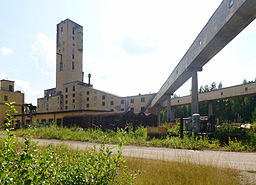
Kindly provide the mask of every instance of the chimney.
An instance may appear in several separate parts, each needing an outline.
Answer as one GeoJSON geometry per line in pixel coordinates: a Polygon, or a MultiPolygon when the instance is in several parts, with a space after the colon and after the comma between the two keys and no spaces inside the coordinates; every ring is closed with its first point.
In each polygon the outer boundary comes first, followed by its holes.
{"type": "Polygon", "coordinates": [[[91,74],[89,72],[88,77],[88,85],[90,86],[91,83],[90,82],[91,78],[91,74]]]}

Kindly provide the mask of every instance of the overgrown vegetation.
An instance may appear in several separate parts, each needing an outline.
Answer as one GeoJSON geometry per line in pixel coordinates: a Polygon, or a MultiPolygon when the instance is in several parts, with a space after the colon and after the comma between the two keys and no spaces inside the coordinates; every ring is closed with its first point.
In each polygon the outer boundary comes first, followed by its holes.
{"type": "Polygon", "coordinates": [[[168,162],[164,161],[139,159],[127,158],[127,164],[128,168],[134,171],[140,170],[140,174],[136,178],[135,184],[138,185],[238,185],[240,184],[238,176],[238,171],[227,169],[198,165],[187,162],[180,163],[176,162],[168,162]]]}
{"type": "Polygon", "coordinates": [[[135,130],[128,127],[125,129],[119,129],[115,132],[111,130],[107,131],[103,131],[99,129],[90,129],[84,130],[77,128],[63,128],[55,126],[35,128],[23,129],[16,131],[19,136],[23,136],[23,134],[27,132],[31,135],[36,138],[50,139],[71,140],[85,141],[103,143],[110,143],[114,144],[123,143],[127,145],[153,146],[158,147],[165,147],[185,149],[194,149],[198,150],[203,149],[213,149],[235,151],[256,151],[256,134],[254,130],[247,131],[238,129],[230,124],[225,124],[216,129],[215,135],[211,138],[206,136],[204,137],[201,136],[197,137],[193,136],[189,136],[185,134],[183,139],[172,135],[178,135],[179,129],[178,125],[171,127],[166,126],[168,130],[169,135],[167,137],[159,139],[155,138],[147,138],[146,128],[140,127],[135,130]]]}
{"type": "MultiPolygon", "coordinates": [[[[84,152],[71,150],[66,146],[56,146],[38,147],[27,137],[27,133],[23,130],[17,133],[23,134],[24,138],[23,142],[17,142],[15,135],[13,133],[13,124],[15,123],[12,115],[16,112],[12,104],[9,104],[10,108],[7,113],[7,120],[5,133],[5,137],[0,138],[0,184],[91,184],[95,185],[100,184],[131,184],[133,183],[141,185],[145,184],[160,185],[170,184],[181,185],[185,184],[196,185],[201,184],[216,185],[220,184],[233,185],[239,184],[238,171],[197,165],[186,162],[181,163],[136,159],[129,158],[126,160],[122,157],[121,150],[121,145],[118,145],[117,153],[112,153],[111,149],[103,145],[97,150],[93,148],[88,149],[84,152]],[[140,172],[136,176],[135,180],[134,171],[140,172]]],[[[124,142],[136,142],[139,140],[143,142],[147,139],[144,128],[140,128],[133,132],[120,129],[117,133],[111,131],[105,132],[98,130],[89,130],[85,132],[80,129],[76,128],[71,129],[54,127],[34,128],[28,129],[28,133],[37,134],[42,133],[44,137],[72,139],[76,135],[76,139],[87,138],[93,138],[97,141],[109,142],[108,137],[110,136],[120,143],[124,142]]],[[[194,144],[190,143],[189,138],[185,137],[184,143],[189,142],[192,148],[197,148],[206,139],[202,138],[192,140],[194,144]]],[[[170,140],[175,138],[168,137],[162,142],[176,143],[170,140]]],[[[154,139],[150,141],[157,144],[161,140],[154,139]]],[[[178,128],[169,128],[173,132],[177,132],[178,128]]]]}
{"type": "Polygon", "coordinates": [[[24,140],[20,143],[17,142],[15,136],[12,131],[13,125],[15,121],[12,115],[17,112],[12,104],[7,105],[11,108],[6,112],[7,118],[5,137],[0,137],[0,184],[91,184],[95,185],[110,184],[131,184],[133,180],[134,176],[129,174],[125,165],[125,161],[121,153],[121,145],[118,145],[118,152],[114,153],[106,146],[102,145],[99,150],[93,149],[89,149],[84,153],[77,151],[70,151],[67,147],[63,146],[56,147],[50,146],[44,148],[40,148],[33,144],[28,137],[24,137],[24,140]]]}

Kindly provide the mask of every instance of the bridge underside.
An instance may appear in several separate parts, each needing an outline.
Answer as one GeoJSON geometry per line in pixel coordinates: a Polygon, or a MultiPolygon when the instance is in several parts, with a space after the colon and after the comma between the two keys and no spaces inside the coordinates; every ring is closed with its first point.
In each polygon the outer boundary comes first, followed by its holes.
{"type": "Polygon", "coordinates": [[[202,70],[202,67],[213,57],[221,50],[234,38],[246,27],[255,19],[256,15],[256,0],[223,0],[223,1],[214,13],[192,44],[166,81],[162,86],[152,101],[150,105],[151,108],[161,106],[168,96],[172,94],[189,79],[194,71],[202,70]]]}

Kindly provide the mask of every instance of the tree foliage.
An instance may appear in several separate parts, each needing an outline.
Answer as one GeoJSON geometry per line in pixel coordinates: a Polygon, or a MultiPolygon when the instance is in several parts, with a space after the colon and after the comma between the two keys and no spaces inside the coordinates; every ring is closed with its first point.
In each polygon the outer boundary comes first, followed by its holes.
{"type": "MultiPolygon", "coordinates": [[[[240,123],[251,122],[255,122],[256,120],[256,95],[252,95],[254,96],[238,97],[234,97],[234,98],[218,100],[213,102],[213,111],[215,115],[219,118],[220,122],[236,122],[240,123]]],[[[185,106],[180,106],[175,108],[175,112],[174,113],[176,118],[182,117],[186,117],[191,116],[191,108],[190,104],[185,106]]],[[[216,84],[218,83],[214,82],[210,85],[200,86],[199,91],[199,93],[209,92],[218,89],[216,88],[221,89],[223,86],[221,81],[218,85],[216,84]]],[[[205,103],[200,103],[199,106],[199,111],[201,115],[208,115],[208,106],[207,102],[205,103]]],[[[244,78],[243,83],[244,84],[256,82],[256,78],[255,81],[248,81],[244,78]]]]}

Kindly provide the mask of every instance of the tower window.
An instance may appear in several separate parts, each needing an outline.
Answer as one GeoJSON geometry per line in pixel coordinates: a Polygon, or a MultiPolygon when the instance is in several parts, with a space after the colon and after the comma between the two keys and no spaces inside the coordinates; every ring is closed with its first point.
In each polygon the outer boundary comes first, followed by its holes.
{"type": "Polygon", "coordinates": [[[75,68],[75,65],[73,61],[72,63],[72,70],[76,69],[75,68]]]}
{"type": "Polygon", "coordinates": [[[75,86],[73,86],[73,91],[75,91],[75,86]]]}
{"type": "Polygon", "coordinates": [[[72,30],[73,36],[75,33],[75,28],[73,26],[72,30]]]}
{"type": "Polygon", "coordinates": [[[67,93],[68,92],[68,88],[65,88],[65,92],[67,93]]]}
{"type": "Polygon", "coordinates": [[[74,40],[75,39],[73,35],[72,39],[74,40]]]}
{"type": "Polygon", "coordinates": [[[63,27],[61,27],[61,34],[63,34],[63,27]]]}
{"type": "Polygon", "coordinates": [[[74,54],[72,54],[72,59],[74,59],[74,54]]]}
{"type": "Polygon", "coordinates": [[[58,70],[63,71],[63,62],[61,60],[60,65],[60,69],[58,70]]]}

